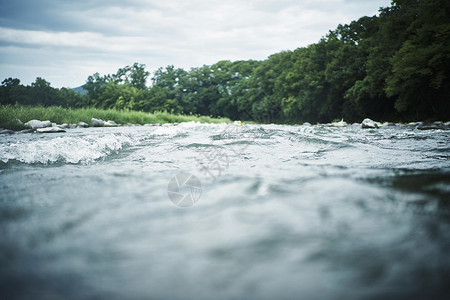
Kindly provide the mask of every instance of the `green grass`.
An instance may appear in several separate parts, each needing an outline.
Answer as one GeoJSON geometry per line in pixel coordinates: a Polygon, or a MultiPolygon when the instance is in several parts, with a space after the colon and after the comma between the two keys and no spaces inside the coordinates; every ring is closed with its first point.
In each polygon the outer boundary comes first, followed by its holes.
{"type": "Polygon", "coordinates": [[[102,119],[103,121],[112,120],[119,124],[125,124],[129,123],[134,124],[177,123],[195,121],[206,123],[227,123],[232,122],[227,118],[215,118],[207,116],[189,115],[182,115],[165,112],[159,112],[149,113],[134,111],[122,111],[109,109],[107,110],[92,108],[87,108],[75,109],[58,107],[54,106],[50,107],[10,105],[0,106],[0,128],[12,129],[16,130],[22,129],[26,128],[15,120],[19,119],[23,124],[33,119],[42,120],[49,120],[55,123],[60,124],[66,123],[71,124],[81,122],[85,122],[90,125],[92,118],[102,119]]]}

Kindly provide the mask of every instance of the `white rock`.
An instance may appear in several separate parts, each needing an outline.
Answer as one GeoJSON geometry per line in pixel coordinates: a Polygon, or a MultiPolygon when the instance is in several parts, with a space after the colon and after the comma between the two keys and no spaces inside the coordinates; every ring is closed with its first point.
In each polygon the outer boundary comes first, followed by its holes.
{"type": "Polygon", "coordinates": [[[103,126],[106,127],[117,127],[118,125],[117,123],[111,120],[106,121],[108,122],[104,122],[103,126]]]}
{"type": "Polygon", "coordinates": [[[26,123],[25,124],[33,129],[49,127],[53,126],[52,125],[51,121],[47,120],[48,121],[33,120],[31,120],[26,123]]]}
{"type": "Polygon", "coordinates": [[[370,129],[379,128],[379,127],[378,123],[368,118],[367,118],[362,121],[361,126],[363,128],[368,128],[370,129]]]}
{"type": "Polygon", "coordinates": [[[303,123],[303,126],[311,126],[311,123],[307,122],[303,123]]]}
{"type": "Polygon", "coordinates": [[[92,118],[91,121],[91,125],[94,127],[101,127],[103,126],[105,122],[104,121],[100,119],[92,118]]]}
{"type": "Polygon", "coordinates": [[[66,123],[59,125],[56,126],[63,129],[65,129],[69,128],[69,125],[66,123]]]}
{"type": "Polygon", "coordinates": [[[90,126],[86,123],[84,122],[79,122],[78,125],[79,126],[77,127],[86,128],[90,126]]]}
{"type": "Polygon", "coordinates": [[[50,127],[40,128],[36,129],[36,132],[41,133],[51,133],[66,132],[65,130],[56,126],[52,127],[50,127]]]}

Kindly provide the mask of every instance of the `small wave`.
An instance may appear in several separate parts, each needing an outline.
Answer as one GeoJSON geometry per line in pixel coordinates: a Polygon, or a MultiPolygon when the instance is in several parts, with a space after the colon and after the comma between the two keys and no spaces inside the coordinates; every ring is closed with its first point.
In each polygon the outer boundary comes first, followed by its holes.
{"type": "Polygon", "coordinates": [[[0,144],[0,160],[4,163],[11,161],[16,161],[28,164],[38,163],[45,164],[49,164],[58,162],[62,162],[74,164],[81,163],[91,163],[99,159],[104,158],[111,154],[116,153],[124,147],[133,145],[138,142],[129,136],[121,134],[106,134],[108,135],[73,137],[58,137],[47,140],[18,141],[13,143],[5,144],[0,144]]]}
{"type": "Polygon", "coordinates": [[[196,143],[192,143],[185,146],[179,148],[181,149],[184,148],[214,148],[218,146],[213,144],[196,143]]]}
{"type": "Polygon", "coordinates": [[[253,140],[239,140],[241,141],[236,141],[227,143],[225,144],[226,146],[239,145],[253,145],[258,144],[253,140]]]}

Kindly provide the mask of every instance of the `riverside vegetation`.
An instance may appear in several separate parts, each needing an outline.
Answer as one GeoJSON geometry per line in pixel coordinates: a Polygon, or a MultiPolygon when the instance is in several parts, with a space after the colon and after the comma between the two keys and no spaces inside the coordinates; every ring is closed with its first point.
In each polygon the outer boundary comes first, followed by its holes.
{"type": "MultiPolygon", "coordinates": [[[[172,66],[160,68],[153,73],[150,87],[146,86],[150,72],[146,71],[145,65],[137,63],[119,69],[116,74],[101,75],[96,73],[88,77],[85,84],[75,91],[69,88],[54,88],[44,79],[39,77],[29,86],[23,86],[18,78],[4,79],[0,88],[0,105],[57,106],[69,109],[65,112],[60,108],[26,108],[22,106],[8,106],[2,109],[2,116],[12,112],[21,112],[40,119],[50,119],[54,122],[86,121],[92,117],[103,117],[124,123],[171,122],[184,118],[196,118],[177,114],[223,117],[233,120],[250,120],[262,123],[323,123],[342,118],[349,122],[359,122],[366,117],[382,121],[444,120],[450,119],[450,2],[443,0],[394,0],[389,8],[381,8],[378,16],[363,17],[346,25],[340,25],[314,44],[291,51],[285,51],[272,55],[265,61],[225,61],[186,70],[172,66]],[[132,111],[154,113],[149,115],[132,111]],[[46,116],[53,113],[55,118],[46,116]]],[[[4,128],[10,120],[2,119],[4,128]]]]}
{"type": "Polygon", "coordinates": [[[19,105],[5,105],[0,107],[0,127],[15,130],[25,129],[27,127],[22,123],[34,119],[48,120],[60,124],[76,124],[80,122],[91,124],[92,118],[97,118],[105,120],[113,120],[120,124],[155,124],[188,122],[193,121],[207,123],[228,123],[231,121],[226,118],[214,118],[207,116],[184,115],[158,111],[153,113],[148,113],[136,111],[121,111],[113,109],[81,108],[76,109],[70,108],[65,108],[53,106],[49,107],[35,107],[19,105]]]}

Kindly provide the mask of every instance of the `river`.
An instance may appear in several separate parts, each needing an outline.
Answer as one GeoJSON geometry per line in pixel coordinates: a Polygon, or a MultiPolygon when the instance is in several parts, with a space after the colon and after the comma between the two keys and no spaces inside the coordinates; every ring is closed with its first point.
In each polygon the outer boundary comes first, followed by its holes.
{"type": "Polygon", "coordinates": [[[444,298],[450,291],[450,131],[446,130],[419,131],[412,126],[388,126],[377,129],[362,129],[355,124],[340,128],[321,125],[310,126],[213,124],[183,123],[177,125],[74,129],[54,134],[17,134],[0,136],[0,299],[342,299],[387,299],[444,298]]]}

